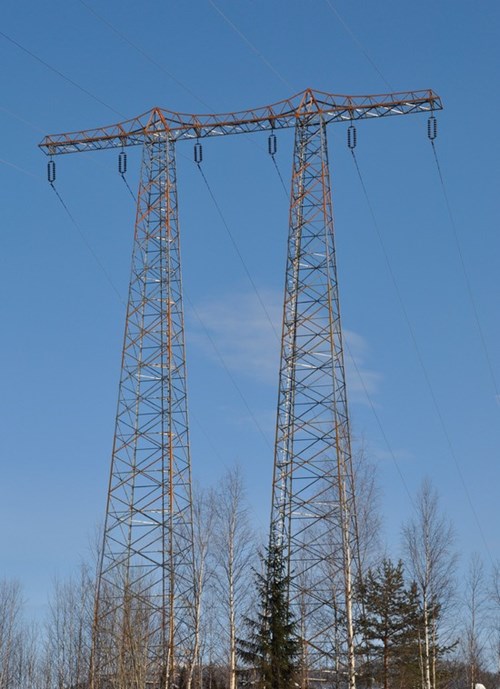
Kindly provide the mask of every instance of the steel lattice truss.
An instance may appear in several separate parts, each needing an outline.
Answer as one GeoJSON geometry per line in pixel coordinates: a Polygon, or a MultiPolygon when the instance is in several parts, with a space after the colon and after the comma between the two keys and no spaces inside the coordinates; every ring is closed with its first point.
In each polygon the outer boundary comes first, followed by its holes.
{"type": "Polygon", "coordinates": [[[145,143],[141,177],[120,386],[104,539],[95,612],[92,679],[96,688],[107,686],[110,680],[120,689],[126,686],[173,686],[176,668],[189,666],[192,649],[194,582],[192,515],[179,240],[174,150],[174,142],[163,141],[145,143]]]}
{"type": "Polygon", "coordinates": [[[340,659],[348,658],[348,633],[352,634],[352,622],[346,600],[346,584],[352,577],[350,554],[355,527],[354,488],[352,478],[350,439],[336,265],[325,123],[319,115],[313,115],[298,120],[295,141],[279,392],[273,495],[272,528],[282,542],[291,577],[290,604],[300,627],[304,679],[325,678],[325,671],[346,674],[348,667],[339,665],[340,659]]]}
{"type": "MultiPolygon", "coordinates": [[[[290,603],[298,621],[302,652],[302,689],[316,680],[326,687],[349,681],[350,689],[355,687],[354,646],[351,585],[356,571],[356,513],[336,265],[326,134],[326,124],[401,115],[433,112],[442,108],[440,98],[430,90],[370,96],[341,96],[308,89],[290,98],[264,107],[224,114],[189,115],[156,108],[132,120],[91,130],[47,136],[40,145],[48,156],[142,144],[144,150],[115,435],[104,540],[95,609],[91,678],[92,689],[172,689],[182,668],[190,669],[195,643],[195,591],[191,490],[180,258],[174,144],[179,140],[295,127],[295,137],[272,503],[272,533],[283,546],[290,576],[290,603]]],[[[55,175],[53,160],[49,179],[55,175]]]]}
{"type": "Polygon", "coordinates": [[[135,118],[117,124],[89,130],[46,136],[40,145],[47,154],[52,155],[143,144],[153,136],[167,135],[171,140],[194,139],[294,127],[298,117],[305,116],[312,112],[320,115],[326,124],[333,122],[346,122],[392,116],[434,111],[442,108],[440,97],[431,90],[374,95],[354,96],[333,94],[308,89],[290,98],[271,105],[239,112],[206,115],[177,113],[157,107],[135,118]]]}

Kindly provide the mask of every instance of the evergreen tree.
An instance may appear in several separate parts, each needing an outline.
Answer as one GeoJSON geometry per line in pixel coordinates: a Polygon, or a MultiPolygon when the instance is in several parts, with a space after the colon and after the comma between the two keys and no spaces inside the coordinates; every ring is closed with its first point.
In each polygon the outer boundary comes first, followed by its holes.
{"type": "Polygon", "coordinates": [[[403,564],[400,560],[396,566],[389,559],[385,559],[376,570],[369,569],[363,582],[358,585],[358,596],[362,604],[363,613],[356,622],[362,640],[358,647],[359,654],[369,659],[364,669],[360,668],[361,673],[383,685],[384,689],[398,685],[408,687],[418,685],[420,680],[420,670],[419,663],[420,645],[419,636],[422,620],[416,584],[407,588],[404,581],[403,564]]]}
{"type": "Polygon", "coordinates": [[[246,617],[243,622],[248,631],[247,639],[238,639],[237,653],[241,660],[256,671],[261,689],[289,689],[297,669],[297,661],[299,650],[299,641],[296,635],[295,622],[289,608],[288,599],[289,578],[286,574],[282,548],[272,536],[264,558],[262,558],[262,572],[255,572],[255,577],[259,609],[254,617],[246,617]]]}

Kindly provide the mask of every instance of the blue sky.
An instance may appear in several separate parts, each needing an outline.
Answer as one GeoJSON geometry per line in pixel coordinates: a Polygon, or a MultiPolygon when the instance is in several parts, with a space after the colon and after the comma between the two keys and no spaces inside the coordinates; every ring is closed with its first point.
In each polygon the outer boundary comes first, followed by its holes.
{"type": "MultiPolygon", "coordinates": [[[[58,157],[56,186],[75,220],[73,224],[46,181],[46,159],[36,146],[44,135],[104,125],[139,114],[156,105],[183,112],[232,111],[275,102],[307,87],[348,95],[433,87],[443,99],[437,147],[453,222],[449,213],[426,132],[425,115],[359,123],[357,154],[372,213],[363,194],[341,124],[329,127],[329,140],[342,310],[348,348],[348,379],[353,431],[378,469],[385,538],[397,556],[401,523],[411,515],[410,498],[424,476],[431,476],[441,495],[443,508],[456,525],[458,549],[466,556],[475,549],[487,560],[498,558],[500,400],[496,399],[500,377],[498,298],[500,294],[499,167],[500,138],[494,117],[500,106],[498,89],[500,9],[495,0],[383,0],[375,4],[341,0],[194,0],[190,2],[61,0],[45,3],[4,1],[0,42],[2,71],[0,175],[1,223],[2,393],[0,397],[0,575],[21,580],[31,607],[43,609],[53,577],[67,575],[86,554],[96,526],[103,516],[113,430],[135,206],[118,174],[116,151],[58,157]]],[[[193,471],[196,482],[209,486],[235,461],[243,468],[257,522],[263,529],[268,519],[277,382],[278,342],[192,158],[192,144],[178,145],[178,171],[184,278],[193,471]]],[[[289,203],[268,154],[266,134],[203,141],[203,169],[258,292],[279,331],[289,203]]],[[[287,185],[290,177],[293,133],[280,131],[277,162],[287,185]]],[[[129,149],[128,182],[137,187],[140,150],[129,149]]]]}

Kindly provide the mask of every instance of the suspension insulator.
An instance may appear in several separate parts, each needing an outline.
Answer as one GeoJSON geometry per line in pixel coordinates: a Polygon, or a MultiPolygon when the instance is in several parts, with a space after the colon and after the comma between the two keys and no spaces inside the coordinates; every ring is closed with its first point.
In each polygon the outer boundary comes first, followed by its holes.
{"type": "Polygon", "coordinates": [[[428,129],[428,137],[432,142],[437,136],[437,121],[434,115],[430,116],[427,123],[428,129]]]}
{"type": "Polygon", "coordinates": [[[277,141],[276,137],[274,133],[271,133],[268,139],[268,151],[271,156],[275,155],[277,151],[277,141]]]}
{"type": "Polygon", "coordinates": [[[118,169],[120,174],[123,175],[126,173],[127,169],[127,154],[123,151],[119,153],[118,160],[118,169]]]}
{"type": "Polygon", "coordinates": [[[202,146],[198,141],[194,146],[194,159],[195,163],[199,164],[202,162],[203,158],[202,150],[202,146]]]}
{"type": "Polygon", "coordinates": [[[47,177],[50,184],[53,184],[56,178],[56,171],[55,162],[52,160],[50,160],[47,165],[47,177]]]}
{"type": "Polygon", "coordinates": [[[348,127],[347,132],[347,141],[349,149],[353,150],[356,147],[357,143],[357,134],[356,127],[352,124],[348,127]]]}

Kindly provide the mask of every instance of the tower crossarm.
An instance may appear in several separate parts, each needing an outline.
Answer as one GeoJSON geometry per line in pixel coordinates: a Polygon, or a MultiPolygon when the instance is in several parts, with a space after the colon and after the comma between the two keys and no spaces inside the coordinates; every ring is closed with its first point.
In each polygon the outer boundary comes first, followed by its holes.
{"type": "Polygon", "coordinates": [[[350,122],[359,120],[442,110],[441,98],[430,89],[426,90],[374,95],[363,95],[353,96],[332,94],[311,89],[307,89],[286,100],[249,110],[219,114],[189,114],[173,112],[157,107],[137,117],[117,124],[86,130],[45,136],[39,147],[49,156],[53,155],[138,145],[163,139],[176,140],[202,138],[294,127],[298,119],[320,119],[326,124],[333,122],[350,122]]]}

